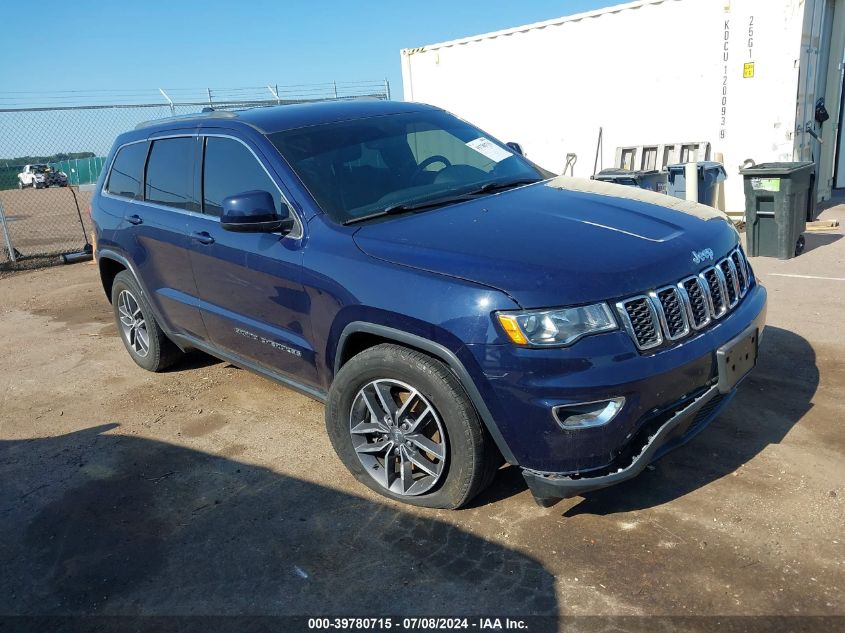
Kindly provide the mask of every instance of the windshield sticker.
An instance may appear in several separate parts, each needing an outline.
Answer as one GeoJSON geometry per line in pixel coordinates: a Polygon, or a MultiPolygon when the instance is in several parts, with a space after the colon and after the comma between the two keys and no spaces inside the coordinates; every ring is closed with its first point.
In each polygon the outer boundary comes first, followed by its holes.
{"type": "Polygon", "coordinates": [[[495,144],[485,137],[481,137],[472,141],[465,143],[468,147],[497,163],[512,156],[512,153],[495,144]]]}

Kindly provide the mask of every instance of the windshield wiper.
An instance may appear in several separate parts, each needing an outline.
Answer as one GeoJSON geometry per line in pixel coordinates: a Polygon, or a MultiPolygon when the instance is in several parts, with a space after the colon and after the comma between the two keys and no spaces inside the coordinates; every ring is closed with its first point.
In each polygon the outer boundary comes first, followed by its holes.
{"type": "Polygon", "coordinates": [[[541,181],[537,178],[524,178],[507,181],[489,182],[477,188],[457,194],[434,199],[417,202],[401,203],[394,204],[376,212],[344,221],[343,225],[347,225],[390,215],[394,215],[426,209],[469,200],[478,195],[534,183],[541,181]]]}
{"type": "Polygon", "coordinates": [[[524,185],[533,184],[542,180],[538,178],[521,178],[508,181],[499,181],[489,182],[479,187],[468,192],[463,195],[475,195],[508,189],[524,185]]]}
{"type": "Polygon", "coordinates": [[[372,219],[385,216],[394,215],[442,206],[453,203],[468,200],[467,194],[463,194],[416,202],[404,203],[400,203],[388,206],[383,209],[370,214],[346,220],[342,224],[347,225],[372,219]]]}

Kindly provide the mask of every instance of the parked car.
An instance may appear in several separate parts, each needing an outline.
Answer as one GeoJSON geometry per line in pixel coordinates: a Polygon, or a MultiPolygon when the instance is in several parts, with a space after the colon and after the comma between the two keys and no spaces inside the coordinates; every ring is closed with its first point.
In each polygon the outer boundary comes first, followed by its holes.
{"type": "Polygon", "coordinates": [[[18,174],[18,185],[19,189],[30,187],[37,189],[52,186],[59,186],[64,187],[68,186],[68,180],[67,176],[64,172],[55,169],[46,164],[29,164],[24,167],[23,171],[18,174]]]}
{"type": "Polygon", "coordinates": [[[327,432],[339,457],[359,481],[387,497],[422,506],[457,509],[490,483],[503,460],[520,468],[537,501],[544,504],[630,479],[653,461],[701,431],[727,403],[755,363],[767,299],[743,253],[737,232],[724,214],[702,205],[612,184],[551,176],[502,142],[440,109],[415,103],[337,102],[205,114],[145,124],[116,138],[92,201],[99,269],[124,345],[138,366],[161,371],[187,350],[197,349],[256,372],[325,402],[327,432]]]}

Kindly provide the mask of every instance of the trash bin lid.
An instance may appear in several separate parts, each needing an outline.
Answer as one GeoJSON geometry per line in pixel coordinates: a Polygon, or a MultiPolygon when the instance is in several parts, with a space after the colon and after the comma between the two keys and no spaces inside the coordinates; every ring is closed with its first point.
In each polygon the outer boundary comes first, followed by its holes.
{"type": "Polygon", "coordinates": [[[741,175],[758,176],[789,176],[797,172],[815,168],[815,162],[804,161],[806,162],[774,162],[764,163],[744,168],[740,168],[741,175]]]}
{"type": "MultiPolygon", "coordinates": [[[[698,170],[703,171],[717,169],[725,170],[721,162],[715,161],[697,161],[697,166],[698,170]]],[[[686,163],[680,163],[676,164],[671,164],[666,166],[667,170],[672,173],[679,173],[685,171],[686,163]]]]}
{"type": "Polygon", "coordinates": [[[636,173],[634,171],[621,168],[607,168],[600,171],[596,174],[596,177],[603,176],[632,176],[636,173]]]}

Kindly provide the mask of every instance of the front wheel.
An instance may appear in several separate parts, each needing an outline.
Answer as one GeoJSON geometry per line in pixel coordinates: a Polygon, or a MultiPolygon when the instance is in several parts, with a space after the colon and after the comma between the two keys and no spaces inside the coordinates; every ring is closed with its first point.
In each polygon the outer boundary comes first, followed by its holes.
{"type": "Polygon", "coordinates": [[[369,349],[351,359],[338,373],[331,387],[326,408],[327,429],[335,451],[357,480],[384,496],[418,506],[454,509],[467,503],[490,483],[501,461],[498,451],[469,399],[454,374],[440,361],[418,351],[391,344],[382,344],[369,349]]]}

